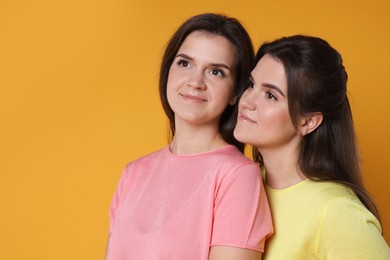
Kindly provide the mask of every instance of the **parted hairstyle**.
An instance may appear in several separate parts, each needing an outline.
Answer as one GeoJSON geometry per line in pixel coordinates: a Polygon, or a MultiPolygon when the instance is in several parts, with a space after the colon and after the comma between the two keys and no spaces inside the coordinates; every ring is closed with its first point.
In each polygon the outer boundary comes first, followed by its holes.
{"type": "MultiPolygon", "coordinates": [[[[299,149],[298,167],[308,179],[319,181],[332,181],[344,184],[352,189],[367,208],[379,219],[379,215],[374,203],[364,188],[361,173],[360,162],[357,145],[352,114],[347,94],[347,82],[348,76],[344,67],[341,55],[327,42],[321,38],[301,35],[280,38],[274,41],[264,43],[259,49],[256,56],[254,65],[266,54],[274,58],[283,64],[287,80],[287,97],[290,116],[294,127],[298,129],[297,123],[300,116],[318,112],[323,114],[323,122],[311,133],[303,136],[299,149]]],[[[253,148],[253,156],[256,161],[263,165],[262,156],[258,150],[253,148]]]]}
{"type": "MultiPolygon", "coordinates": [[[[174,113],[168,102],[167,95],[167,84],[169,72],[171,66],[179,49],[186,38],[189,34],[195,31],[200,31],[223,37],[232,43],[235,49],[235,74],[234,91],[233,95],[237,95],[237,101],[247,86],[250,71],[254,60],[254,49],[250,37],[240,22],[234,18],[219,14],[206,13],[194,16],[183,23],[172,36],[167,45],[162,60],[160,70],[159,87],[160,99],[164,110],[169,120],[170,132],[170,139],[175,135],[175,124],[174,113]]],[[[244,144],[236,140],[233,135],[234,128],[237,120],[237,103],[234,105],[228,105],[222,113],[219,126],[223,139],[228,143],[236,146],[242,153],[244,149],[244,144]]]]}

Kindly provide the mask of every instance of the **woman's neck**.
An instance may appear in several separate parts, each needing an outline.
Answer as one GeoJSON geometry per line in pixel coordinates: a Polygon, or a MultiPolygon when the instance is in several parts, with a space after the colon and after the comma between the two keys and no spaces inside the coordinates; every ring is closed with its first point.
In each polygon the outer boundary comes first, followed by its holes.
{"type": "Polygon", "coordinates": [[[226,145],[227,145],[221,134],[219,130],[218,124],[215,123],[202,125],[186,124],[185,122],[177,121],[175,128],[175,134],[171,143],[170,146],[171,151],[176,154],[184,154],[189,155],[202,153],[214,150],[226,145]]]}
{"type": "Polygon", "coordinates": [[[201,137],[199,138],[195,136],[191,138],[180,138],[176,135],[175,135],[170,145],[170,150],[175,154],[189,155],[202,153],[210,151],[215,150],[223,146],[227,145],[220,135],[213,138],[201,137]]]}
{"type": "Polygon", "coordinates": [[[279,148],[275,151],[268,151],[262,152],[266,176],[266,184],[270,187],[274,189],[284,189],[294,185],[302,181],[307,179],[300,169],[297,162],[298,160],[298,154],[296,150],[284,149],[279,149],[279,148]]]}

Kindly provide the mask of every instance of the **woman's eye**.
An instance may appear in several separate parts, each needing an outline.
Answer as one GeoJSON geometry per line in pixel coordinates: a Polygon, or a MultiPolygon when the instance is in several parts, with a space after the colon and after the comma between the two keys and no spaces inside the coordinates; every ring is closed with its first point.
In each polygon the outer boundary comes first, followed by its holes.
{"type": "Polygon", "coordinates": [[[268,92],[267,91],[266,96],[267,98],[271,100],[277,100],[277,99],[272,93],[268,92]]]}
{"type": "Polygon", "coordinates": [[[189,62],[185,60],[180,60],[176,63],[179,65],[183,67],[188,67],[189,66],[189,62]]]}
{"type": "Polygon", "coordinates": [[[216,76],[223,77],[225,76],[225,74],[222,70],[218,69],[212,69],[211,72],[211,74],[216,76]]]}

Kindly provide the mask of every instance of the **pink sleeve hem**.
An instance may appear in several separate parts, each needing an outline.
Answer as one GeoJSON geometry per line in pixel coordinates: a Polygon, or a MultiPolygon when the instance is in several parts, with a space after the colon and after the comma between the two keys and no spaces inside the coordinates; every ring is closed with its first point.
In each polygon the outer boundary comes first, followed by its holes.
{"type": "Polygon", "coordinates": [[[223,246],[234,247],[238,248],[251,250],[264,253],[264,246],[263,248],[247,246],[243,245],[235,245],[227,243],[214,243],[210,245],[210,247],[217,246],[223,246]]]}

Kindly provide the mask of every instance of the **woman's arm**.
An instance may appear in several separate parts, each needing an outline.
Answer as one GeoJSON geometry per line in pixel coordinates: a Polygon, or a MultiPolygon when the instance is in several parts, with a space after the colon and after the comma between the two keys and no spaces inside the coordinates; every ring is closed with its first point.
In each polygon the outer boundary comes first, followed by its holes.
{"type": "Polygon", "coordinates": [[[210,244],[210,259],[261,259],[261,253],[264,249],[265,239],[269,237],[273,232],[271,216],[264,188],[261,182],[261,177],[259,167],[251,164],[240,167],[225,175],[220,184],[215,200],[212,233],[210,244]]]}
{"type": "Polygon", "coordinates": [[[261,252],[259,252],[252,250],[233,247],[225,246],[213,246],[210,251],[209,260],[260,260],[262,256],[261,252]]]}

